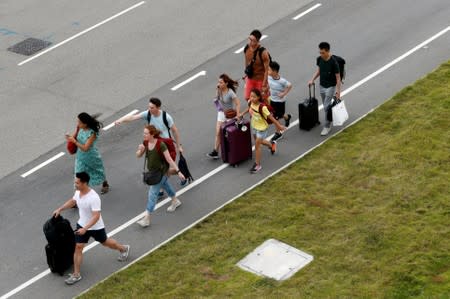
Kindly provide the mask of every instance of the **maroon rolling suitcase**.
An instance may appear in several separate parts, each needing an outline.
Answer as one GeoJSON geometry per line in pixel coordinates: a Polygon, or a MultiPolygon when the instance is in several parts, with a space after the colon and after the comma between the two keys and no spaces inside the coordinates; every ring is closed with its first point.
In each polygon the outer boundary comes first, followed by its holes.
{"type": "Polygon", "coordinates": [[[250,124],[248,120],[244,120],[238,121],[233,119],[225,122],[221,127],[221,152],[222,160],[226,163],[228,163],[234,166],[241,162],[252,158],[252,150],[251,133],[250,124]]]}

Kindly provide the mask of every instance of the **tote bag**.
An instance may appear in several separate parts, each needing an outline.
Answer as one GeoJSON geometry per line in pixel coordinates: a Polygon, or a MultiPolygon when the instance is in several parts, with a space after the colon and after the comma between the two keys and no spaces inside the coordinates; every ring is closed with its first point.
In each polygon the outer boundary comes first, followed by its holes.
{"type": "Polygon", "coordinates": [[[336,100],[338,101],[337,104],[332,107],[332,114],[333,126],[341,126],[347,121],[349,117],[348,112],[345,105],[344,101],[336,100]]]}

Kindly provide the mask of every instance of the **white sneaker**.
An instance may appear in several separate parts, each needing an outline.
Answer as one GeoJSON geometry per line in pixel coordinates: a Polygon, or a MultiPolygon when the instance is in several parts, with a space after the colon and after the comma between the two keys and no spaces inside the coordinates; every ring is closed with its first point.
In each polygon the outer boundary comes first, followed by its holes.
{"type": "Polygon", "coordinates": [[[323,130],[321,132],[321,136],[325,136],[328,135],[328,134],[331,130],[331,126],[329,127],[323,127],[323,130]]]}
{"type": "Polygon", "coordinates": [[[129,255],[130,249],[130,245],[124,245],[125,249],[125,251],[120,253],[119,258],[118,256],[118,261],[121,261],[122,262],[127,260],[129,255]]]}
{"type": "Polygon", "coordinates": [[[74,274],[70,274],[69,276],[70,277],[66,279],[65,282],[68,285],[72,285],[76,283],[82,279],[81,275],[75,276],[74,274]]]}
{"type": "Polygon", "coordinates": [[[178,206],[179,207],[181,204],[181,203],[178,199],[170,205],[167,209],[167,212],[174,212],[178,206]]]}
{"type": "Polygon", "coordinates": [[[138,224],[142,227],[148,227],[150,224],[150,219],[149,215],[145,215],[147,216],[144,216],[141,220],[137,221],[137,225],[138,224]]]}

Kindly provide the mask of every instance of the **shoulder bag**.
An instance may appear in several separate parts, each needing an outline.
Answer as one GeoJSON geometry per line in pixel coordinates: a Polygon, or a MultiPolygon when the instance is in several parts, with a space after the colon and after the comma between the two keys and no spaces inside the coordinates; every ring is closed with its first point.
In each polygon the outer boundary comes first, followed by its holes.
{"type": "Polygon", "coordinates": [[[148,185],[155,185],[161,182],[163,174],[161,170],[161,169],[152,170],[148,170],[146,169],[147,159],[148,149],[146,148],[145,154],[144,165],[143,178],[143,182],[148,185]]]}

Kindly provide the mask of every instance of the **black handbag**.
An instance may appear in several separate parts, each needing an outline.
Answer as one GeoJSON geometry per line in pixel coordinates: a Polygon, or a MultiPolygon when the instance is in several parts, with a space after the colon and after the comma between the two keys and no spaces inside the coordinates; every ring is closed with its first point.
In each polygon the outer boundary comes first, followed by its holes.
{"type": "Polygon", "coordinates": [[[148,185],[155,185],[161,182],[163,174],[162,173],[160,170],[149,170],[151,171],[147,171],[143,172],[143,182],[148,185]]]}
{"type": "Polygon", "coordinates": [[[147,156],[147,149],[146,149],[144,162],[143,181],[145,184],[150,185],[155,185],[162,181],[163,173],[161,170],[162,169],[150,170],[146,170],[147,156]]]}
{"type": "Polygon", "coordinates": [[[252,60],[249,65],[247,65],[244,71],[244,72],[247,76],[248,78],[252,78],[254,74],[253,65],[254,61],[252,60]]]}

